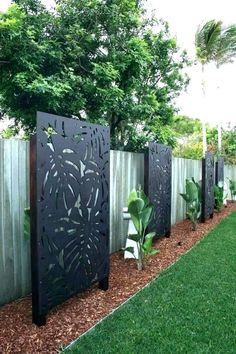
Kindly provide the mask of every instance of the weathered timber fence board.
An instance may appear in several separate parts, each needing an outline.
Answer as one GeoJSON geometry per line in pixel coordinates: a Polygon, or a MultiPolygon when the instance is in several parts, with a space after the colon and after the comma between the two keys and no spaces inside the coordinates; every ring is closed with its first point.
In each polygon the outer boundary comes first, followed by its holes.
{"type": "Polygon", "coordinates": [[[171,187],[172,157],[172,152],[169,146],[162,144],[158,144],[154,142],[150,142],[148,146],[148,150],[145,155],[144,189],[153,207],[153,217],[148,227],[148,232],[156,232],[156,237],[160,237],[164,236],[169,237],[171,232],[171,187]]]}
{"type": "MultiPolygon", "coordinates": [[[[12,140],[0,140],[0,277],[1,281],[0,292],[0,305],[8,302],[31,292],[30,279],[30,249],[29,240],[24,239],[23,228],[24,208],[29,206],[29,143],[24,141],[12,140]]],[[[123,220],[122,211],[123,207],[127,205],[127,199],[129,192],[140,184],[144,187],[144,155],[135,153],[116,151],[111,151],[110,162],[110,252],[116,251],[125,245],[126,236],[128,228],[128,224],[127,220],[123,220]]],[[[172,225],[176,222],[185,219],[186,208],[184,200],[179,194],[185,190],[185,178],[194,177],[196,181],[201,180],[201,161],[191,160],[172,157],[172,202],[171,221],[172,225]]],[[[228,183],[228,178],[236,180],[236,166],[226,166],[224,168],[225,181],[228,183]]],[[[230,197],[230,193],[228,189],[228,200],[230,197]]]]}
{"type": "Polygon", "coordinates": [[[0,277],[1,281],[0,292],[0,305],[15,299],[29,293],[31,288],[30,279],[30,252],[29,241],[24,238],[24,208],[28,205],[29,201],[28,180],[29,182],[29,160],[28,158],[29,146],[28,142],[11,140],[0,140],[0,277]]]}

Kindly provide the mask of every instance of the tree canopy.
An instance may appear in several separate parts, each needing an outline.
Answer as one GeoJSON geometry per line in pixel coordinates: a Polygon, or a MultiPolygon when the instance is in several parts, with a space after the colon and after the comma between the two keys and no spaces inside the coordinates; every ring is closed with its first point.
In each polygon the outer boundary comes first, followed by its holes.
{"type": "MultiPolygon", "coordinates": [[[[223,64],[232,63],[236,55],[236,24],[224,25],[222,21],[218,21],[214,19],[209,21],[208,21],[198,27],[195,37],[196,56],[198,60],[202,67],[202,87],[203,97],[205,97],[205,85],[204,70],[206,65],[212,62],[215,63],[217,69],[223,64]]],[[[207,145],[206,140],[206,129],[204,119],[206,118],[202,116],[203,144],[203,157],[206,150],[207,145]]],[[[219,123],[218,128],[218,149],[220,153],[221,147],[221,126],[219,123]]],[[[203,105],[203,112],[204,110],[204,103],[203,105]]]]}
{"type": "Polygon", "coordinates": [[[135,150],[151,138],[161,142],[174,144],[173,134],[168,127],[175,112],[174,100],[187,85],[188,79],[183,70],[189,63],[185,52],[180,52],[175,39],[170,36],[167,23],[153,17],[147,19],[142,3],[136,0],[57,0],[55,10],[49,11],[38,0],[15,0],[6,13],[0,13],[0,107],[6,114],[15,119],[16,124],[21,123],[26,130],[33,131],[35,127],[35,117],[38,110],[70,117],[74,116],[101,124],[110,125],[112,142],[112,147],[135,150]]]}
{"type": "Polygon", "coordinates": [[[236,24],[224,25],[222,21],[211,20],[206,22],[202,25],[198,27],[195,37],[196,54],[199,62],[203,65],[213,62],[219,67],[224,64],[232,62],[236,55],[236,24]]]}
{"type": "MultiPolygon", "coordinates": [[[[186,116],[175,116],[174,118],[173,129],[174,133],[177,137],[177,143],[173,151],[174,156],[185,158],[193,159],[197,159],[197,160],[202,158],[202,142],[201,121],[198,119],[192,119],[186,116]]],[[[223,156],[226,164],[236,164],[236,126],[222,129],[222,147],[221,156],[223,156]]],[[[218,136],[217,128],[211,127],[207,124],[206,126],[206,130],[207,150],[210,151],[216,155],[218,154],[217,144],[217,140],[218,136]]]]}

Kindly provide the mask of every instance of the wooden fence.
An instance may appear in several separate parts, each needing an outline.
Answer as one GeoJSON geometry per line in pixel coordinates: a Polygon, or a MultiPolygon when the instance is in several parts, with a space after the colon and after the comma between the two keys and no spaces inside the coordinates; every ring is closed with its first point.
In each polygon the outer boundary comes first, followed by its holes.
{"type": "MultiPolygon", "coordinates": [[[[0,305],[30,293],[31,286],[30,275],[30,241],[24,237],[24,208],[29,206],[29,143],[24,141],[14,140],[0,140],[0,277],[1,281],[0,294],[0,305]]],[[[144,155],[135,153],[116,151],[111,151],[110,168],[111,177],[110,186],[110,251],[113,252],[118,250],[125,245],[128,224],[127,220],[123,220],[122,209],[127,203],[127,196],[131,190],[141,184],[143,187],[144,181],[144,155]]],[[[171,218],[172,224],[185,218],[185,203],[178,193],[184,192],[185,186],[185,179],[188,177],[194,177],[196,181],[201,180],[201,161],[197,161],[178,158],[173,158],[172,163],[172,211],[171,218]]],[[[225,166],[225,179],[230,178],[236,180],[236,166],[225,166]]]]}

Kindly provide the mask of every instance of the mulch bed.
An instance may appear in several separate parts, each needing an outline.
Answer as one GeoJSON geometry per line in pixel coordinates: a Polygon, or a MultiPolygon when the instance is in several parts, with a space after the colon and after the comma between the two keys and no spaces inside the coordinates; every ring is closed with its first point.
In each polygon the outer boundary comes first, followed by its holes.
{"type": "Polygon", "coordinates": [[[163,238],[156,241],[154,246],[161,250],[159,254],[149,258],[144,271],[136,271],[136,261],[132,259],[124,259],[122,253],[117,252],[111,255],[110,274],[110,283],[109,290],[105,292],[95,287],[81,294],[74,297],[51,311],[48,317],[46,325],[39,328],[31,322],[31,297],[29,296],[15,301],[0,308],[0,353],[21,353],[25,354],[32,353],[34,354],[39,353],[47,354],[58,353],[60,349],[74,340],[94,325],[105,316],[144,286],[154,278],[164,269],[169,266],[188,250],[219,222],[230,213],[236,209],[236,203],[229,203],[227,207],[219,213],[215,213],[213,219],[209,219],[206,223],[198,225],[197,231],[191,231],[191,225],[189,220],[180,221],[172,227],[170,238],[163,238]]]}

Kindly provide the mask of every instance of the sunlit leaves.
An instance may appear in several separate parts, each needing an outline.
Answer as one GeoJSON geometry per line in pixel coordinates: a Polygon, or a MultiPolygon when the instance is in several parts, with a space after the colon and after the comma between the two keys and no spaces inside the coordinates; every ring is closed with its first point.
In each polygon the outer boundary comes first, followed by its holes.
{"type": "MultiPolygon", "coordinates": [[[[135,0],[123,0],[119,1],[107,0],[57,0],[54,12],[50,12],[37,0],[14,0],[19,4],[12,6],[8,12],[0,17],[0,60],[9,61],[9,65],[1,65],[0,90],[2,98],[0,104],[6,113],[23,123],[24,127],[33,130],[35,125],[35,114],[37,110],[69,116],[76,116],[83,119],[85,115],[89,121],[110,125],[111,129],[112,147],[126,149],[132,145],[135,150],[143,148],[145,141],[154,137],[163,143],[161,132],[171,121],[174,111],[173,100],[187,84],[187,79],[181,72],[188,62],[185,54],[178,51],[176,39],[170,37],[167,24],[154,18],[148,19],[144,16],[144,9],[140,2],[135,0]],[[135,139],[144,143],[136,145],[135,139]],[[144,127],[142,134],[139,127],[144,127]]],[[[172,135],[165,130],[167,141],[172,144],[172,135]]]]}

